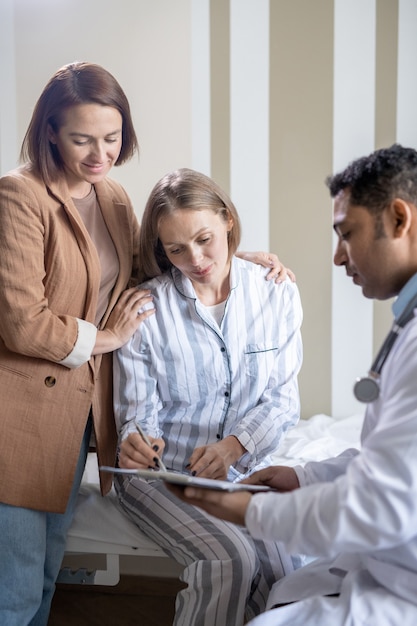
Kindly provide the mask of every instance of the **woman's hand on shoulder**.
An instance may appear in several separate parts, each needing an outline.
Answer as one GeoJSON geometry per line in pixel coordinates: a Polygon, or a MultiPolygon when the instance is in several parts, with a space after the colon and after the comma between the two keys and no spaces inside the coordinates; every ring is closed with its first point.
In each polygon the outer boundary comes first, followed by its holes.
{"type": "Polygon", "coordinates": [[[239,251],[234,254],[239,257],[250,262],[261,265],[266,268],[270,269],[270,270],[266,277],[267,280],[274,280],[278,284],[285,281],[288,276],[292,282],[296,282],[296,278],[291,269],[285,267],[281,262],[276,254],[259,251],[255,252],[241,252],[239,251]]]}
{"type": "Polygon", "coordinates": [[[123,346],[133,335],[140,325],[143,320],[155,313],[154,307],[146,306],[152,303],[152,296],[149,290],[142,290],[134,287],[124,291],[120,296],[107,321],[104,329],[97,332],[97,337],[95,346],[93,350],[93,355],[111,352],[123,346]]]}

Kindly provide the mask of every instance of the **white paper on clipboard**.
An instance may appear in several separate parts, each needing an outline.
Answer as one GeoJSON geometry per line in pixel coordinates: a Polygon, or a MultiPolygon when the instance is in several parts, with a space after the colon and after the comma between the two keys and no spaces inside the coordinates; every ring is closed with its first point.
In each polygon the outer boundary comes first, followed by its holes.
{"type": "Polygon", "coordinates": [[[163,480],[169,483],[181,486],[192,486],[223,491],[235,492],[240,491],[258,492],[273,491],[270,487],[263,485],[253,485],[236,482],[225,481],[194,476],[177,472],[146,469],[125,469],[106,466],[100,466],[100,471],[110,472],[117,474],[134,475],[147,480],[163,480]]]}

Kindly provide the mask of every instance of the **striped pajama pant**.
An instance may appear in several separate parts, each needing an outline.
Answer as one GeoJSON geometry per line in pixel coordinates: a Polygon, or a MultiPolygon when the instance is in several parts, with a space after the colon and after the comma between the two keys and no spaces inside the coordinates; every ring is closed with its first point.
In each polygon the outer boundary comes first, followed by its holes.
{"type": "Polygon", "coordinates": [[[278,579],[294,570],[295,562],[279,542],[253,540],[245,528],[215,518],[198,508],[181,501],[169,492],[162,481],[146,482],[135,477],[115,476],[115,485],[122,508],[144,534],[154,541],[172,558],[185,567],[180,578],[187,586],[177,594],[174,626],[241,626],[247,621],[264,611],[270,588],[278,579]]]}

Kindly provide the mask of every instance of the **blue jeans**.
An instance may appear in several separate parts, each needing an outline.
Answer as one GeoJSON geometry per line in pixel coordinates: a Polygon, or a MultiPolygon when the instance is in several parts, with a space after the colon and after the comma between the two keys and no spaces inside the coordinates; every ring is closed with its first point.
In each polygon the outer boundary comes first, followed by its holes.
{"type": "Polygon", "coordinates": [[[51,603],[55,588],[55,582],[58,575],[65,550],[66,537],[73,515],[77,496],[85,465],[91,433],[91,420],[89,418],[83,440],[70,497],[65,514],[51,513],[7,505],[0,502],[0,626],[47,626],[51,603]]]}

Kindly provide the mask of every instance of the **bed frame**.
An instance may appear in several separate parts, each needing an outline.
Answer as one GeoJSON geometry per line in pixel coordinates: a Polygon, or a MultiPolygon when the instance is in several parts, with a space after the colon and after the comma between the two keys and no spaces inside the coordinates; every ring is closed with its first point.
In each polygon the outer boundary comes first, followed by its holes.
{"type": "Polygon", "coordinates": [[[165,573],[171,569],[176,576],[173,562],[158,545],[144,535],[127,517],[120,509],[114,487],[106,497],[101,496],[99,486],[96,457],[95,453],[89,453],[86,468],[78,497],[74,519],[68,534],[64,561],[57,582],[59,583],[93,585],[117,585],[120,579],[121,566],[120,561],[124,556],[135,557],[136,569],[139,574],[146,575],[149,571],[149,559],[158,559],[153,569],[159,569],[165,573]],[[101,558],[94,558],[101,554],[101,558]]]}

